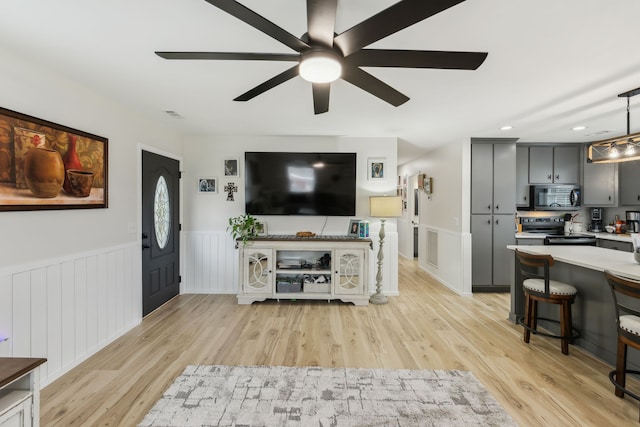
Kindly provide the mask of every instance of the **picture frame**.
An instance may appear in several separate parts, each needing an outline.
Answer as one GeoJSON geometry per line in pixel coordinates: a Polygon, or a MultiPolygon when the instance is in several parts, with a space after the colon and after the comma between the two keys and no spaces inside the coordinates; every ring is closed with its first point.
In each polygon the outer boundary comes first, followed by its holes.
{"type": "Polygon", "coordinates": [[[255,226],[255,231],[258,236],[267,236],[267,226],[266,222],[261,222],[256,222],[254,228],[255,226]]]}
{"type": "Polygon", "coordinates": [[[103,208],[108,208],[108,139],[69,127],[0,107],[0,211],[18,211],[103,208]]]}
{"type": "Polygon", "coordinates": [[[198,179],[198,192],[201,193],[213,194],[218,193],[218,182],[217,177],[202,177],[198,179]]]}
{"type": "Polygon", "coordinates": [[[227,178],[235,177],[239,177],[239,158],[225,158],[224,161],[224,176],[227,178]]]}
{"type": "Polygon", "coordinates": [[[371,181],[384,180],[386,175],[386,158],[367,158],[367,179],[371,181]]]}
{"type": "Polygon", "coordinates": [[[347,235],[351,237],[359,237],[360,229],[360,224],[362,220],[358,219],[351,219],[350,221],[347,235]]]}
{"type": "Polygon", "coordinates": [[[432,194],[433,189],[433,185],[432,178],[430,177],[426,177],[424,180],[424,190],[426,194],[432,194]]]}

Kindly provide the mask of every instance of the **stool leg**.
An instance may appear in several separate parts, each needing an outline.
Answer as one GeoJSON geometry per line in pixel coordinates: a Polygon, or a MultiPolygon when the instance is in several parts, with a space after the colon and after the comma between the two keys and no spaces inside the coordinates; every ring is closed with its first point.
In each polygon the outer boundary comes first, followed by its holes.
{"type": "Polygon", "coordinates": [[[570,327],[571,323],[571,314],[570,305],[568,300],[563,300],[561,306],[561,317],[560,321],[561,339],[561,347],[563,355],[568,355],[568,346],[570,338],[569,337],[572,331],[570,327]]]}
{"type": "MultiPolygon", "coordinates": [[[[616,381],[623,389],[626,385],[626,377],[625,373],[626,365],[627,351],[627,347],[625,343],[618,337],[617,353],[616,370],[616,381]]],[[[624,391],[616,387],[615,392],[616,396],[622,398],[624,397],[624,391]]]]}
{"type": "Polygon", "coordinates": [[[531,318],[531,322],[530,324],[533,331],[537,331],[538,315],[537,313],[538,309],[538,302],[536,299],[532,299],[531,318]]]}
{"type": "Polygon", "coordinates": [[[524,323],[525,325],[523,339],[525,343],[530,343],[530,332],[529,328],[531,327],[531,310],[532,300],[527,292],[525,296],[525,308],[524,323]]]}

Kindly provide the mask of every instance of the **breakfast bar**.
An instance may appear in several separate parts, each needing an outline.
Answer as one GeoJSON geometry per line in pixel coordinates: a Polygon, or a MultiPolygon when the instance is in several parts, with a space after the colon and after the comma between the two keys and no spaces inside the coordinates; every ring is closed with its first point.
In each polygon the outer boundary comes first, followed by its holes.
{"type": "MultiPolygon", "coordinates": [[[[617,335],[613,300],[609,286],[604,275],[605,270],[640,281],[640,264],[636,263],[632,253],[624,252],[592,246],[549,246],[509,245],[508,249],[526,252],[534,254],[551,255],[556,262],[550,270],[550,278],[568,283],[577,288],[578,294],[573,309],[573,326],[581,332],[581,336],[574,344],[615,365],[617,335]]],[[[511,307],[509,319],[515,322],[524,315],[524,295],[519,271],[516,270],[515,253],[511,265],[511,307]]],[[[539,315],[552,318],[558,318],[557,307],[546,307],[540,306],[539,315]]],[[[629,352],[629,363],[640,367],[640,357],[634,352],[629,352]]]]}

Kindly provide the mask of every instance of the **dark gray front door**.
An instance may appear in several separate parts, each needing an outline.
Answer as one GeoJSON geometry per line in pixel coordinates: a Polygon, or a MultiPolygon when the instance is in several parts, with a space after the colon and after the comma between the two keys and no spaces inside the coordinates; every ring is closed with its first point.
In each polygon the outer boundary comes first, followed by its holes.
{"type": "Polygon", "coordinates": [[[148,314],[175,296],[179,293],[180,226],[179,217],[179,161],[149,152],[143,151],[142,160],[142,264],[143,316],[148,314]]]}

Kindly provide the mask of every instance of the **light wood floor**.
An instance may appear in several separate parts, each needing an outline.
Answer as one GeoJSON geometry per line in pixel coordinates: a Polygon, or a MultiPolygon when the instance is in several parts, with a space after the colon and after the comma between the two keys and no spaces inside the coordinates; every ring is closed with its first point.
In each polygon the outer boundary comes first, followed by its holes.
{"type": "Polygon", "coordinates": [[[508,322],[509,295],[505,294],[477,294],[472,297],[460,297],[435,281],[412,261],[400,260],[400,297],[391,298],[388,305],[360,307],[342,303],[274,301],[239,307],[233,295],[189,295],[179,296],[143,320],[139,326],[43,390],[41,408],[42,426],[136,425],[177,375],[189,364],[266,365],[430,369],[471,370],[521,426],[621,426],[638,424],[638,404],[631,398],[615,398],[608,376],[610,367],[571,346],[569,356],[562,356],[557,340],[533,335],[531,345],[522,343],[522,328],[508,322]]]}

